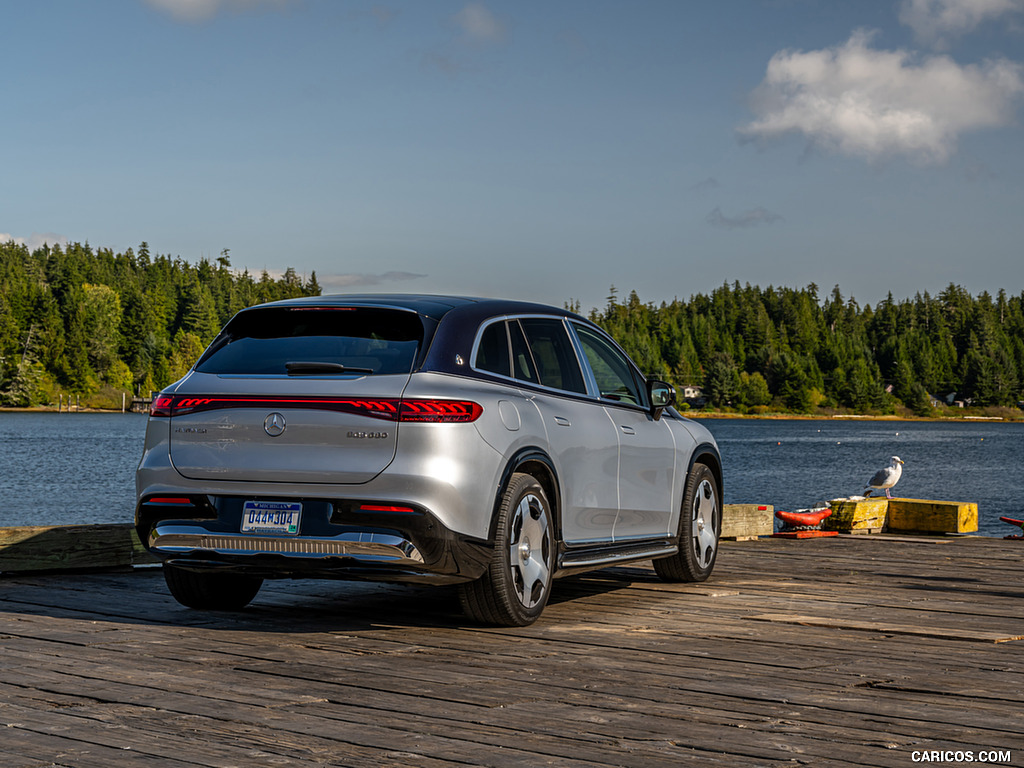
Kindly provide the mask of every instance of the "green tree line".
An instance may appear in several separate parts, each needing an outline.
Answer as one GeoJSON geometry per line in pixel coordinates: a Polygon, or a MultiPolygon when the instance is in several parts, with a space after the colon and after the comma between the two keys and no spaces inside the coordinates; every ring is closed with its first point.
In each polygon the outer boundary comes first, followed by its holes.
{"type": "Polygon", "coordinates": [[[231,270],[228,250],[214,261],[203,259],[194,265],[177,258],[151,254],[147,244],[119,253],[79,243],[33,249],[9,240],[0,244],[0,405],[25,406],[56,402],[58,391],[98,398],[97,404],[120,405],[121,391],[147,394],[170,384],[185,373],[222,326],[238,310],[261,302],[321,293],[314,272],[307,281],[290,268],[277,280],[264,271],[258,278],[231,270]]]}
{"type": "MultiPolygon", "coordinates": [[[[646,372],[679,386],[700,385],[710,405],[742,412],[844,410],[860,413],[890,413],[902,406],[924,416],[931,411],[930,396],[955,396],[977,406],[1016,406],[1024,394],[1024,294],[973,295],[953,283],[935,297],[926,293],[896,302],[891,295],[874,307],[843,296],[838,286],[823,300],[814,284],[801,289],[734,285],[659,305],[641,302],[635,291],[621,302],[614,287],[603,310],[591,310],[590,318],[613,334],[646,372]]],[[[55,402],[59,391],[94,397],[106,393],[119,406],[121,391],[144,393],[160,389],[184,374],[223,324],[239,309],[262,302],[321,293],[314,272],[307,280],[290,267],[276,280],[265,271],[257,278],[231,269],[227,250],[218,258],[193,264],[168,256],[151,254],[147,244],[119,253],[79,243],[33,249],[10,241],[0,243],[0,405],[22,406],[55,402]]]]}
{"type": "MultiPolygon", "coordinates": [[[[838,286],[822,301],[814,283],[802,289],[746,286],[725,284],[711,293],[657,305],[642,302],[634,292],[622,303],[613,287],[604,310],[592,310],[589,317],[613,335],[648,374],[659,376],[676,385],[697,384],[712,407],[731,407],[741,412],[846,410],[858,413],[892,413],[902,406],[922,416],[932,412],[931,395],[944,398],[952,394],[973,406],[1018,406],[1024,387],[1024,294],[1009,296],[1001,289],[995,298],[984,292],[976,297],[952,283],[937,296],[919,293],[912,299],[894,300],[891,294],[873,308],[843,296],[838,286]]],[[[569,307],[579,310],[579,302],[570,302],[569,307]]]]}

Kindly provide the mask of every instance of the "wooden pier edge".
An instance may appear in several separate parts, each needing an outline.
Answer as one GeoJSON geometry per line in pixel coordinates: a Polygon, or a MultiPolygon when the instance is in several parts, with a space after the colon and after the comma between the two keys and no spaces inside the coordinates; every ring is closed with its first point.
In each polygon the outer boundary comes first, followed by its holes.
{"type": "Polygon", "coordinates": [[[6,573],[63,570],[130,568],[134,566],[158,562],[143,547],[131,523],[56,526],[0,527],[0,571],[6,573]]]}
{"type": "MultiPolygon", "coordinates": [[[[88,569],[116,569],[159,562],[146,551],[139,540],[132,523],[55,526],[0,527],[0,572],[16,573],[88,569]]],[[[772,507],[767,505],[743,504],[727,505],[723,509],[722,538],[734,540],[754,539],[772,532],[772,507]]]]}
{"type": "MultiPolygon", "coordinates": [[[[0,527],[0,572],[21,572],[126,568],[158,562],[142,546],[131,523],[59,526],[0,527]]],[[[881,531],[930,533],[931,534],[977,532],[977,505],[972,503],[873,498],[833,504],[834,514],[825,520],[824,528],[850,533],[873,533],[881,531]]],[[[762,504],[723,504],[721,539],[737,541],[753,540],[772,534],[774,529],[774,506],[762,504]]]]}

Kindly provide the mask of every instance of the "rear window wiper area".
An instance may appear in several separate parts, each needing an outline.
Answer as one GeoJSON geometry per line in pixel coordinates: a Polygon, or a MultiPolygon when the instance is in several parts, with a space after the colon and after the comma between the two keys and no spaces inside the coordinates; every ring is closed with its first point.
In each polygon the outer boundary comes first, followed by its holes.
{"type": "Polygon", "coordinates": [[[292,376],[326,374],[350,373],[373,374],[374,370],[370,368],[347,366],[340,363],[309,361],[293,361],[284,363],[288,375],[292,376]]]}

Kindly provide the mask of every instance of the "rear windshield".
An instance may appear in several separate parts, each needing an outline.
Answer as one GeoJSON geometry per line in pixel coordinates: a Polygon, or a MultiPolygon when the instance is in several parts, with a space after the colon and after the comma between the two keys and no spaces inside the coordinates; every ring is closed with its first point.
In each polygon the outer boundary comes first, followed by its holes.
{"type": "Polygon", "coordinates": [[[298,376],[344,374],[371,375],[410,373],[423,335],[422,323],[415,312],[376,308],[269,308],[245,311],[231,320],[197,364],[196,369],[202,373],[250,375],[285,375],[298,376]]]}

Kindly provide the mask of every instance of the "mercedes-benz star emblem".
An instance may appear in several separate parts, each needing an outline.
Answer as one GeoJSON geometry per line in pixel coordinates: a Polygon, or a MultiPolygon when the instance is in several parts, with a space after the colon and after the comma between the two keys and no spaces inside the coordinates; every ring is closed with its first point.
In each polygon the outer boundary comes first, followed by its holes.
{"type": "Polygon", "coordinates": [[[272,437],[280,436],[286,430],[286,421],[284,415],[278,412],[273,412],[267,416],[264,422],[264,429],[267,434],[272,437]]]}

